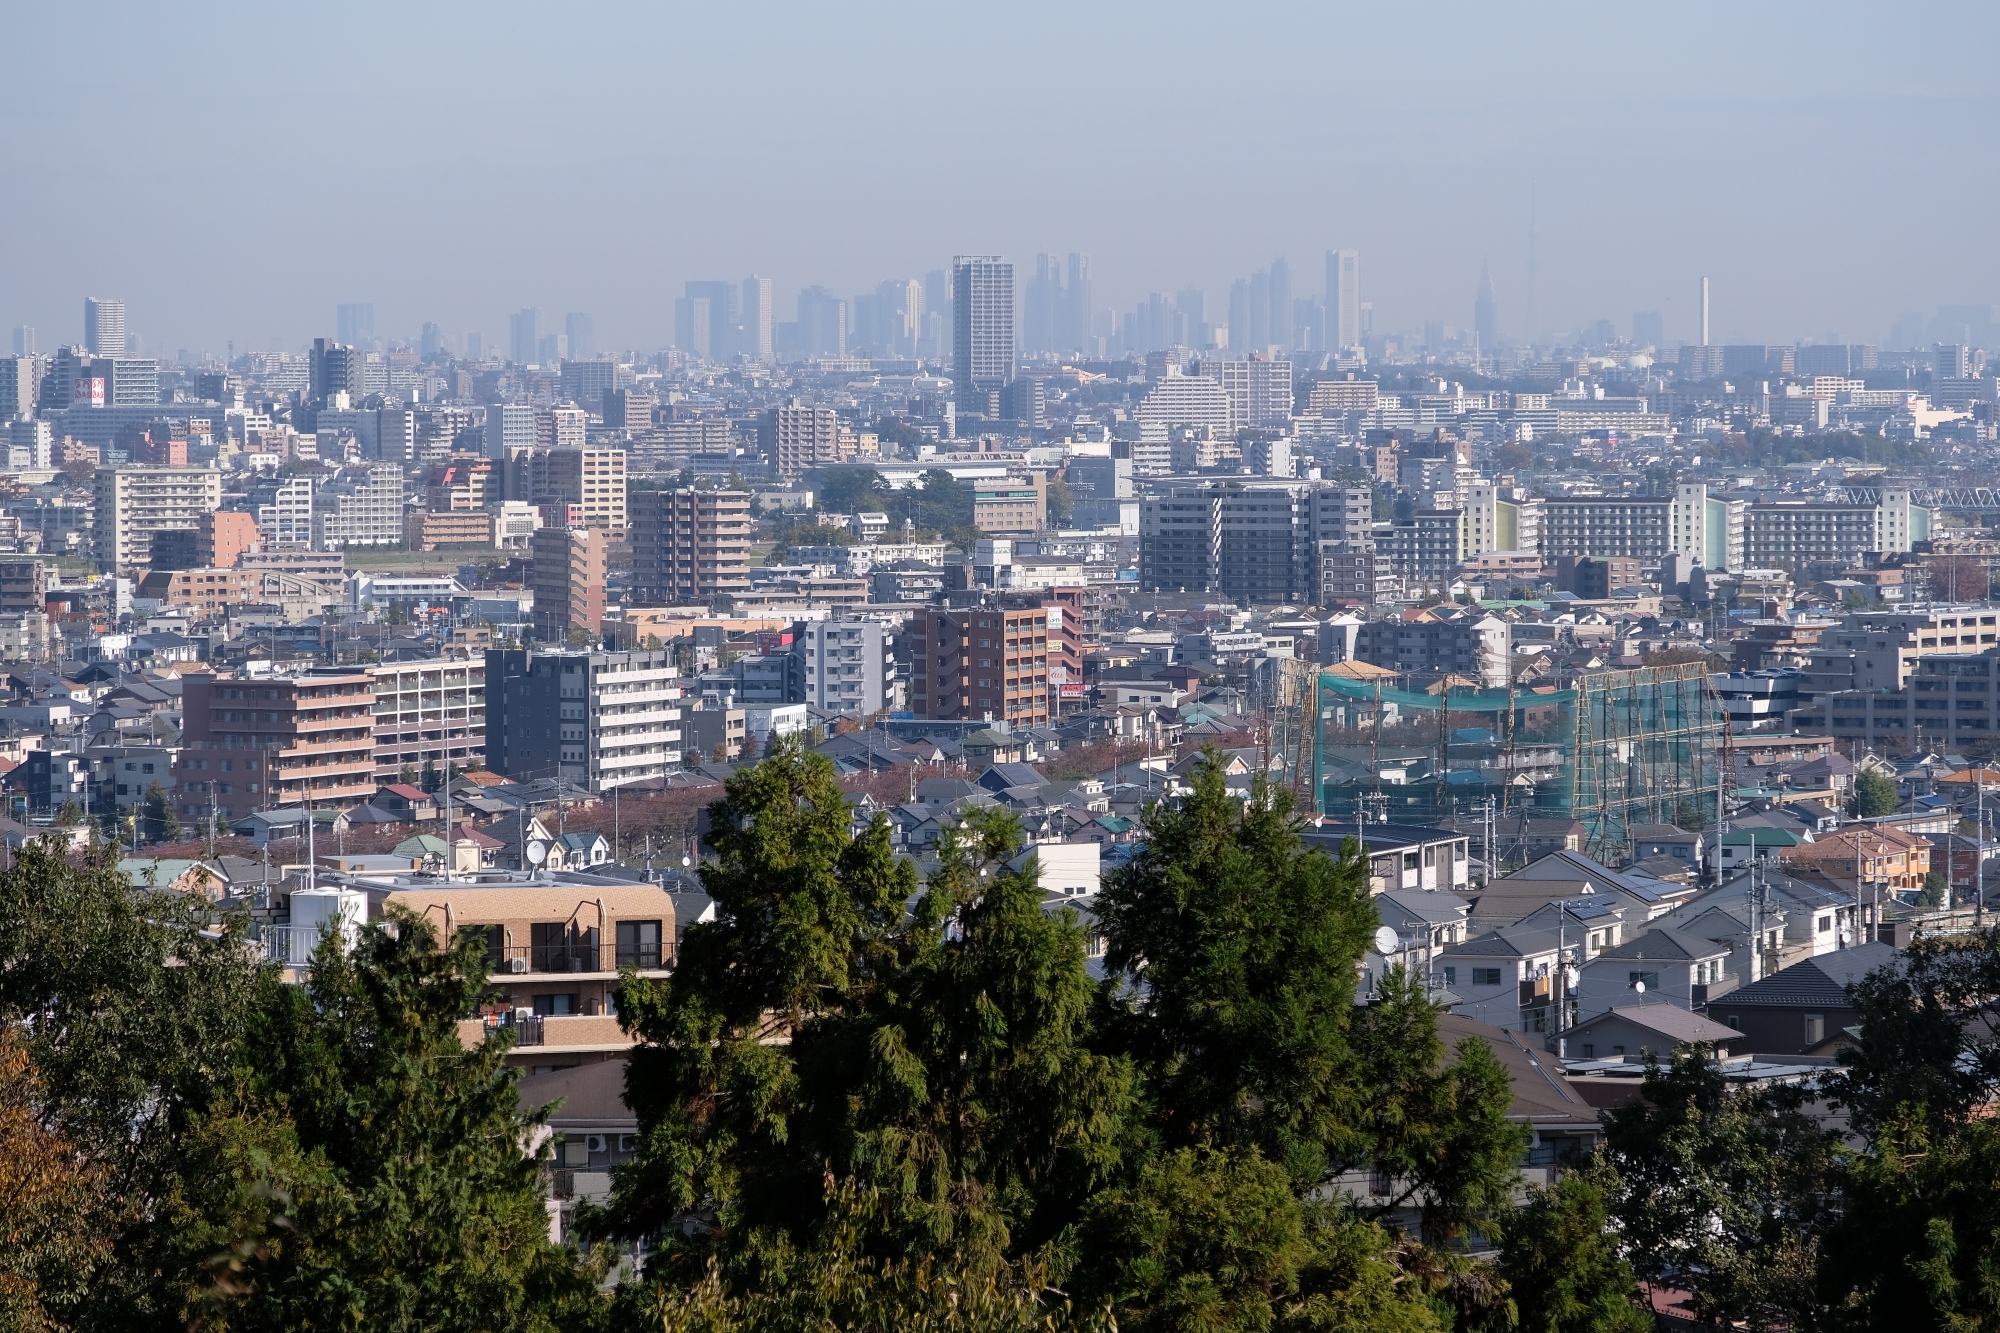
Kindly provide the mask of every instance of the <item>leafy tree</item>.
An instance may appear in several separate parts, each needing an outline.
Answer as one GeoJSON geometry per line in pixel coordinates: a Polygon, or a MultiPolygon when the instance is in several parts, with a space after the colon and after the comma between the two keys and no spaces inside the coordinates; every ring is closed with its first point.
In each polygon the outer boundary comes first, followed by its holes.
{"type": "Polygon", "coordinates": [[[176,841],[181,837],[182,827],[168,795],[160,782],[156,781],[149,786],[143,805],[141,826],[143,837],[150,842],[176,841]]]}
{"type": "Polygon", "coordinates": [[[82,805],[71,797],[65,800],[57,813],[55,821],[57,827],[66,829],[74,827],[83,822],[85,816],[82,805]]]}
{"type": "Polygon", "coordinates": [[[1855,808],[1858,816],[1864,818],[1880,817],[1896,813],[1899,803],[1896,785],[1891,777],[1868,770],[1864,770],[1855,777],[1855,808]]]}
{"type": "Polygon", "coordinates": [[[21,1035],[38,1079],[33,1105],[42,1129],[65,1140],[97,1174],[110,1217],[110,1257],[92,1273],[88,1296],[61,1303],[60,1319],[118,1327],[180,1317],[170,1228],[159,1216],[164,1202],[179,1188],[180,1138],[210,1100],[217,1074],[231,1068],[255,990],[255,967],[238,945],[206,932],[205,901],[166,889],[134,888],[110,865],[108,848],[87,864],[73,866],[49,839],[23,844],[11,867],[0,875],[0,1021],[21,1035]]]}
{"type": "Polygon", "coordinates": [[[1048,480],[1046,498],[1047,521],[1049,526],[1059,528],[1068,526],[1072,518],[1074,505],[1071,489],[1062,477],[1051,475],[1048,480]]]}
{"type": "Polygon", "coordinates": [[[1606,1157],[1623,1182],[1610,1213],[1641,1280],[1686,1288],[1698,1318],[1754,1326],[1816,1327],[1827,1313],[1815,1290],[1820,1244],[1832,1220],[1837,1140],[1805,1111],[1803,1091],[1789,1085],[1751,1092],[1732,1087],[1715,1064],[1709,1047],[1679,1048],[1665,1068],[1649,1060],[1641,1100],[1604,1112],[1606,1157]]]}
{"type": "Polygon", "coordinates": [[[1563,1172],[1553,1187],[1533,1189],[1527,1204],[1507,1225],[1498,1263],[1508,1289],[1509,1317],[1493,1321],[1495,1325],[1528,1333],[1641,1333],[1653,1324],[1635,1305],[1636,1280],[1608,1226],[1610,1204],[1620,1188],[1616,1175],[1600,1160],[1563,1172]]]}
{"type": "Polygon", "coordinates": [[[485,987],[485,943],[479,931],[467,931],[443,950],[428,919],[392,911],[393,931],[367,928],[350,957],[331,936],[317,951],[307,986],[283,986],[269,973],[229,1084],[190,1135],[188,1190],[166,1209],[188,1262],[219,1252],[231,1256],[223,1290],[198,1290],[192,1299],[213,1327],[266,1328],[320,1324],[418,1329],[555,1329],[595,1305],[593,1272],[548,1239],[544,1192],[533,1160],[522,1151],[546,1113],[522,1114],[504,1037],[465,1047],[456,1028],[485,987]]]}
{"type": "Polygon", "coordinates": [[[875,468],[862,466],[844,466],[821,469],[813,474],[816,506],[824,512],[849,513],[864,511],[883,512],[889,490],[887,482],[875,468]]]}
{"type": "Polygon", "coordinates": [[[1925,907],[1937,907],[1942,905],[1949,891],[1949,883],[1943,871],[1933,869],[1927,873],[1920,900],[1925,907]]]}
{"type": "Polygon", "coordinates": [[[61,1326],[60,1312],[75,1308],[88,1298],[88,1277],[110,1253],[116,1209],[106,1193],[106,1173],[100,1165],[80,1155],[65,1135],[40,1123],[36,1113],[43,1094],[22,1034],[0,1029],[0,1201],[0,1327],[32,1333],[61,1326]]]}

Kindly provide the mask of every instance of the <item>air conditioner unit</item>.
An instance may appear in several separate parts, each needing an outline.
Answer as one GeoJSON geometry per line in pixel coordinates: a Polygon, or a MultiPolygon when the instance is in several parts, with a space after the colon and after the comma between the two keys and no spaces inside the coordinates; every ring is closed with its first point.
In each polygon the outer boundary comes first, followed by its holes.
{"type": "Polygon", "coordinates": [[[636,1151],[638,1138],[637,1134],[622,1134],[619,1140],[619,1151],[629,1153],[636,1151]]]}
{"type": "Polygon", "coordinates": [[[534,1017],[532,1007],[518,1007],[513,1010],[513,1019],[516,1024],[523,1024],[534,1017]]]}
{"type": "Polygon", "coordinates": [[[516,957],[508,960],[508,972],[515,974],[525,974],[529,972],[530,968],[528,959],[521,957],[516,957]]]}
{"type": "Polygon", "coordinates": [[[606,1136],[593,1134],[586,1136],[587,1148],[588,1152],[597,1153],[607,1151],[607,1141],[606,1136]]]}

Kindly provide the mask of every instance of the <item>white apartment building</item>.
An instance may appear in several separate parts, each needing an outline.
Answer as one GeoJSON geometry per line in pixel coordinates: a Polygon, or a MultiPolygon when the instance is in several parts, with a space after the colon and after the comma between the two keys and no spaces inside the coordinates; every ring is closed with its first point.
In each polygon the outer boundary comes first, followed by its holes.
{"type": "MultiPolygon", "coordinates": [[[[1179,426],[1210,427],[1222,434],[1233,433],[1237,422],[1237,412],[1230,394],[1219,376],[1185,376],[1178,367],[1169,365],[1164,378],[1155,384],[1135,410],[1134,416],[1142,425],[1169,428],[1179,426]]],[[[1133,471],[1135,475],[1146,475],[1152,469],[1142,466],[1135,447],[1133,471]]],[[[1159,443],[1165,451],[1164,434],[1159,443]]]]}
{"type": "Polygon", "coordinates": [[[1467,558],[1495,551],[1515,551],[1540,554],[1542,548],[1543,501],[1537,497],[1530,497],[1523,488],[1499,484],[1477,477],[1464,487],[1465,518],[1461,556],[1467,558]]]}
{"type": "Polygon", "coordinates": [[[257,505],[256,515],[260,536],[267,550],[313,550],[314,483],[311,478],[302,476],[285,481],[276,488],[271,503],[257,505]]]}
{"type": "Polygon", "coordinates": [[[1199,366],[1199,377],[1218,381],[1229,396],[1232,410],[1231,428],[1286,426],[1293,412],[1292,363],[1288,360],[1205,360],[1199,366]]]}
{"type": "Polygon", "coordinates": [[[219,508],[221,496],[220,474],[215,468],[130,465],[100,469],[96,475],[94,525],[97,563],[103,571],[126,575],[150,565],[153,533],[162,530],[195,530],[200,515],[219,508]]]}
{"type": "Polygon", "coordinates": [[[487,457],[498,460],[507,458],[509,449],[534,447],[537,442],[535,410],[528,404],[502,404],[489,406],[486,410],[485,431],[485,450],[487,457]]]}
{"type": "Polygon", "coordinates": [[[311,521],[317,550],[336,550],[367,546],[389,546],[404,541],[404,474],[398,464],[380,464],[364,469],[350,469],[324,485],[311,521]]]}
{"type": "Polygon", "coordinates": [[[892,640],[885,624],[869,621],[816,621],[806,623],[791,652],[804,660],[805,703],[825,710],[865,717],[887,708],[901,707],[895,674],[892,640]]]}

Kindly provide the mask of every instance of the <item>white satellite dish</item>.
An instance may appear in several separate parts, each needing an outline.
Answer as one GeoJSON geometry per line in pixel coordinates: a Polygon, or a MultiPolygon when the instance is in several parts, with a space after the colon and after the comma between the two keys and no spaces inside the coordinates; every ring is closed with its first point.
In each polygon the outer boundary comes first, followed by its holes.
{"type": "Polygon", "coordinates": [[[1637,981],[1633,983],[1634,992],[1644,994],[1646,987],[1644,981],[1637,981]]]}
{"type": "Polygon", "coordinates": [[[530,864],[537,867],[544,863],[549,853],[549,846],[546,842],[539,840],[533,840],[527,843],[525,850],[526,857],[530,864]]]}
{"type": "Polygon", "coordinates": [[[1393,928],[1386,926],[1381,926],[1374,934],[1374,945],[1377,952],[1385,956],[1396,951],[1400,942],[1397,932],[1393,928]]]}
{"type": "Polygon", "coordinates": [[[685,868],[691,865],[691,858],[685,855],[681,859],[681,865],[685,868]]]}

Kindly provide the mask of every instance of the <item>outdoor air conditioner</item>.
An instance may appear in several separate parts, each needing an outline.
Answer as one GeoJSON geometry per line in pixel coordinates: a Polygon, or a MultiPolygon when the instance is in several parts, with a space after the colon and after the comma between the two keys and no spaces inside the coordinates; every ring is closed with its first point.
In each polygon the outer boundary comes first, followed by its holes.
{"type": "Polygon", "coordinates": [[[605,1135],[592,1134],[586,1136],[587,1150],[593,1153],[607,1152],[607,1141],[605,1135]]]}
{"type": "Polygon", "coordinates": [[[530,970],[528,958],[516,957],[508,960],[508,972],[515,974],[526,974],[530,970]]]}
{"type": "Polygon", "coordinates": [[[513,1010],[513,1019],[516,1024],[523,1024],[535,1016],[531,1007],[518,1007],[513,1010]]]}
{"type": "Polygon", "coordinates": [[[622,1134],[619,1141],[619,1148],[621,1152],[630,1153],[636,1151],[638,1135],[634,1134],[622,1134]]]}

